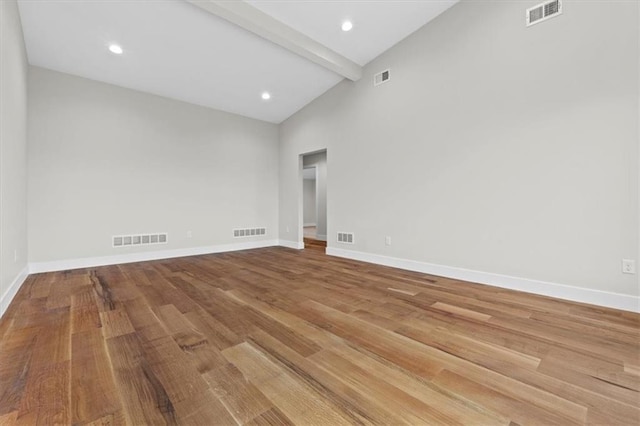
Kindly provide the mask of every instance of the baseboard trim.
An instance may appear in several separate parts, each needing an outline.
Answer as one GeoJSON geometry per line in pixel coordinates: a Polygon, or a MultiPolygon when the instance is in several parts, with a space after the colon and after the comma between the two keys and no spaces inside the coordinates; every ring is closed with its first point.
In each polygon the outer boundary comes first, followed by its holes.
{"type": "Polygon", "coordinates": [[[307,223],[303,224],[303,227],[310,227],[314,226],[313,227],[317,226],[316,223],[307,223]]]}
{"type": "MultiPolygon", "coordinates": [[[[640,313],[640,298],[633,296],[554,283],[435,264],[331,247],[327,247],[326,254],[339,257],[456,279],[563,299],[640,313]]],[[[296,249],[304,249],[304,243],[285,240],[266,240],[260,241],[201,247],[126,254],[121,255],[31,263],[20,272],[0,299],[0,318],[3,314],[30,273],[52,272],[57,271],[173,258],[235,251],[277,246],[281,246],[296,249]]]]}
{"type": "Polygon", "coordinates": [[[29,274],[29,267],[25,266],[16,277],[10,285],[6,292],[2,296],[0,299],[0,318],[3,316],[8,307],[27,278],[29,274]]]}
{"type": "Polygon", "coordinates": [[[323,241],[327,241],[327,235],[321,234],[317,234],[316,237],[316,239],[323,241]]]}
{"type": "Polygon", "coordinates": [[[471,270],[404,259],[337,248],[327,247],[326,251],[327,255],[345,258],[418,272],[439,276],[515,290],[562,299],[640,313],[640,297],[577,287],[566,285],[498,274],[471,270]]]}
{"type": "Polygon", "coordinates": [[[279,244],[278,245],[289,248],[294,249],[301,250],[299,249],[304,249],[304,242],[297,242],[286,240],[279,240],[279,244]]]}
{"type": "Polygon", "coordinates": [[[45,262],[40,262],[30,263],[29,268],[30,273],[50,272],[119,264],[166,259],[191,256],[243,250],[270,247],[279,245],[277,240],[264,240],[258,241],[210,246],[136,253],[123,254],[119,255],[65,260],[45,262]]]}

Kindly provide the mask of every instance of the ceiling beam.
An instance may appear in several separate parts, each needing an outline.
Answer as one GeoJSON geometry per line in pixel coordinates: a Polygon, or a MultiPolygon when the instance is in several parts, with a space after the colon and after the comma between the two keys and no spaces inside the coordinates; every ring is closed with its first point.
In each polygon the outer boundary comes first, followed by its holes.
{"type": "Polygon", "coordinates": [[[359,80],[362,75],[362,67],[354,62],[332,50],[247,3],[240,0],[232,1],[226,0],[185,0],[190,3],[212,14],[239,26],[244,29],[285,48],[290,51],[353,81],[359,80]]]}

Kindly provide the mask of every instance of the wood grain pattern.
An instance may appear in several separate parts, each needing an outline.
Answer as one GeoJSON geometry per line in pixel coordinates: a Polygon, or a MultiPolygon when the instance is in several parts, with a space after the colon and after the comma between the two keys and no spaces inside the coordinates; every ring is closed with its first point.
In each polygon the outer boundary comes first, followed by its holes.
{"type": "Polygon", "coordinates": [[[400,425],[463,425],[628,425],[640,423],[640,315],[326,256],[322,244],[312,243],[308,251],[273,248],[33,275],[26,281],[0,321],[0,424],[167,425],[186,424],[219,425],[400,425]]]}
{"type": "Polygon", "coordinates": [[[71,388],[71,408],[73,423],[84,423],[97,420],[109,415],[116,415],[120,417],[121,405],[111,370],[111,363],[105,347],[105,343],[101,330],[97,329],[72,334],[71,388]]]}
{"type": "Polygon", "coordinates": [[[303,241],[304,243],[305,249],[309,249],[321,251],[323,253],[325,252],[327,245],[326,241],[319,240],[314,238],[309,238],[305,237],[303,241]]]}

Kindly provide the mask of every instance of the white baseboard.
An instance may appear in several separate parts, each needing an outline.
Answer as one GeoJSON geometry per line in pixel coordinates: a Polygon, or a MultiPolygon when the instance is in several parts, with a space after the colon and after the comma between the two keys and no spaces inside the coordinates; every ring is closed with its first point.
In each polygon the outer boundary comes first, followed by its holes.
{"type": "Polygon", "coordinates": [[[29,269],[27,265],[22,270],[9,286],[7,290],[0,299],[0,318],[3,316],[6,310],[15,296],[22,285],[25,281],[29,274],[29,269]]]}
{"type": "MultiPolygon", "coordinates": [[[[422,262],[331,247],[327,247],[326,252],[329,255],[408,270],[520,291],[602,306],[634,312],[640,312],[640,298],[635,296],[583,288],[529,279],[422,262]]],[[[5,311],[30,273],[51,272],[56,271],[172,258],[277,246],[281,246],[296,249],[304,249],[304,243],[285,240],[265,240],[258,241],[203,247],[125,254],[110,256],[30,263],[28,268],[24,268],[11,284],[0,300],[0,318],[5,311]]]]}
{"type": "Polygon", "coordinates": [[[305,223],[304,222],[303,227],[315,227],[316,225],[316,223],[305,223]]]}
{"type": "Polygon", "coordinates": [[[585,303],[634,312],[640,312],[640,297],[571,286],[504,275],[477,271],[404,259],[337,248],[327,247],[326,254],[365,262],[377,264],[434,275],[510,289],[567,300],[585,303]]]}
{"type": "Polygon", "coordinates": [[[262,241],[246,242],[212,246],[178,249],[124,254],[109,256],[86,258],[74,259],[55,261],[30,263],[29,268],[30,273],[50,272],[57,271],[111,265],[164,259],[225,252],[259,248],[275,246],[279,245],[277,240],[264,240],[262,241]]]}
{"type": "Polygon", "coordinates": [[[279,240],[279,241],[278,245],[289,248],[296,249],[304,249],[304,243],[302,242],[298,242],[286,240],[279,240]]]}

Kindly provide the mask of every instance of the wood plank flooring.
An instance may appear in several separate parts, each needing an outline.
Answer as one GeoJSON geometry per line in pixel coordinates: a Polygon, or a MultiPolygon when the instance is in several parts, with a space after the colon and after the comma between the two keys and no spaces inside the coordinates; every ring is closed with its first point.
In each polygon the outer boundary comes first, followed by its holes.
{"type": "Polygon", "coordinates": [[[640,315],[552,299],[326,256],[319,250],[266,249],[31,275],[0,322],[0,424],[183,425],[313,425],[380,424],[549,425],[553,424],[636,425],[640,423],[640,315]]]}
{"type": "Polygon", "coordinates": [[[327,246],[327,242],[313,238],[309,238],[305,237],[303,241],[304,241],[304,248],[307,249],[311,249],[320,250],[324,254],[327,246]]]}

